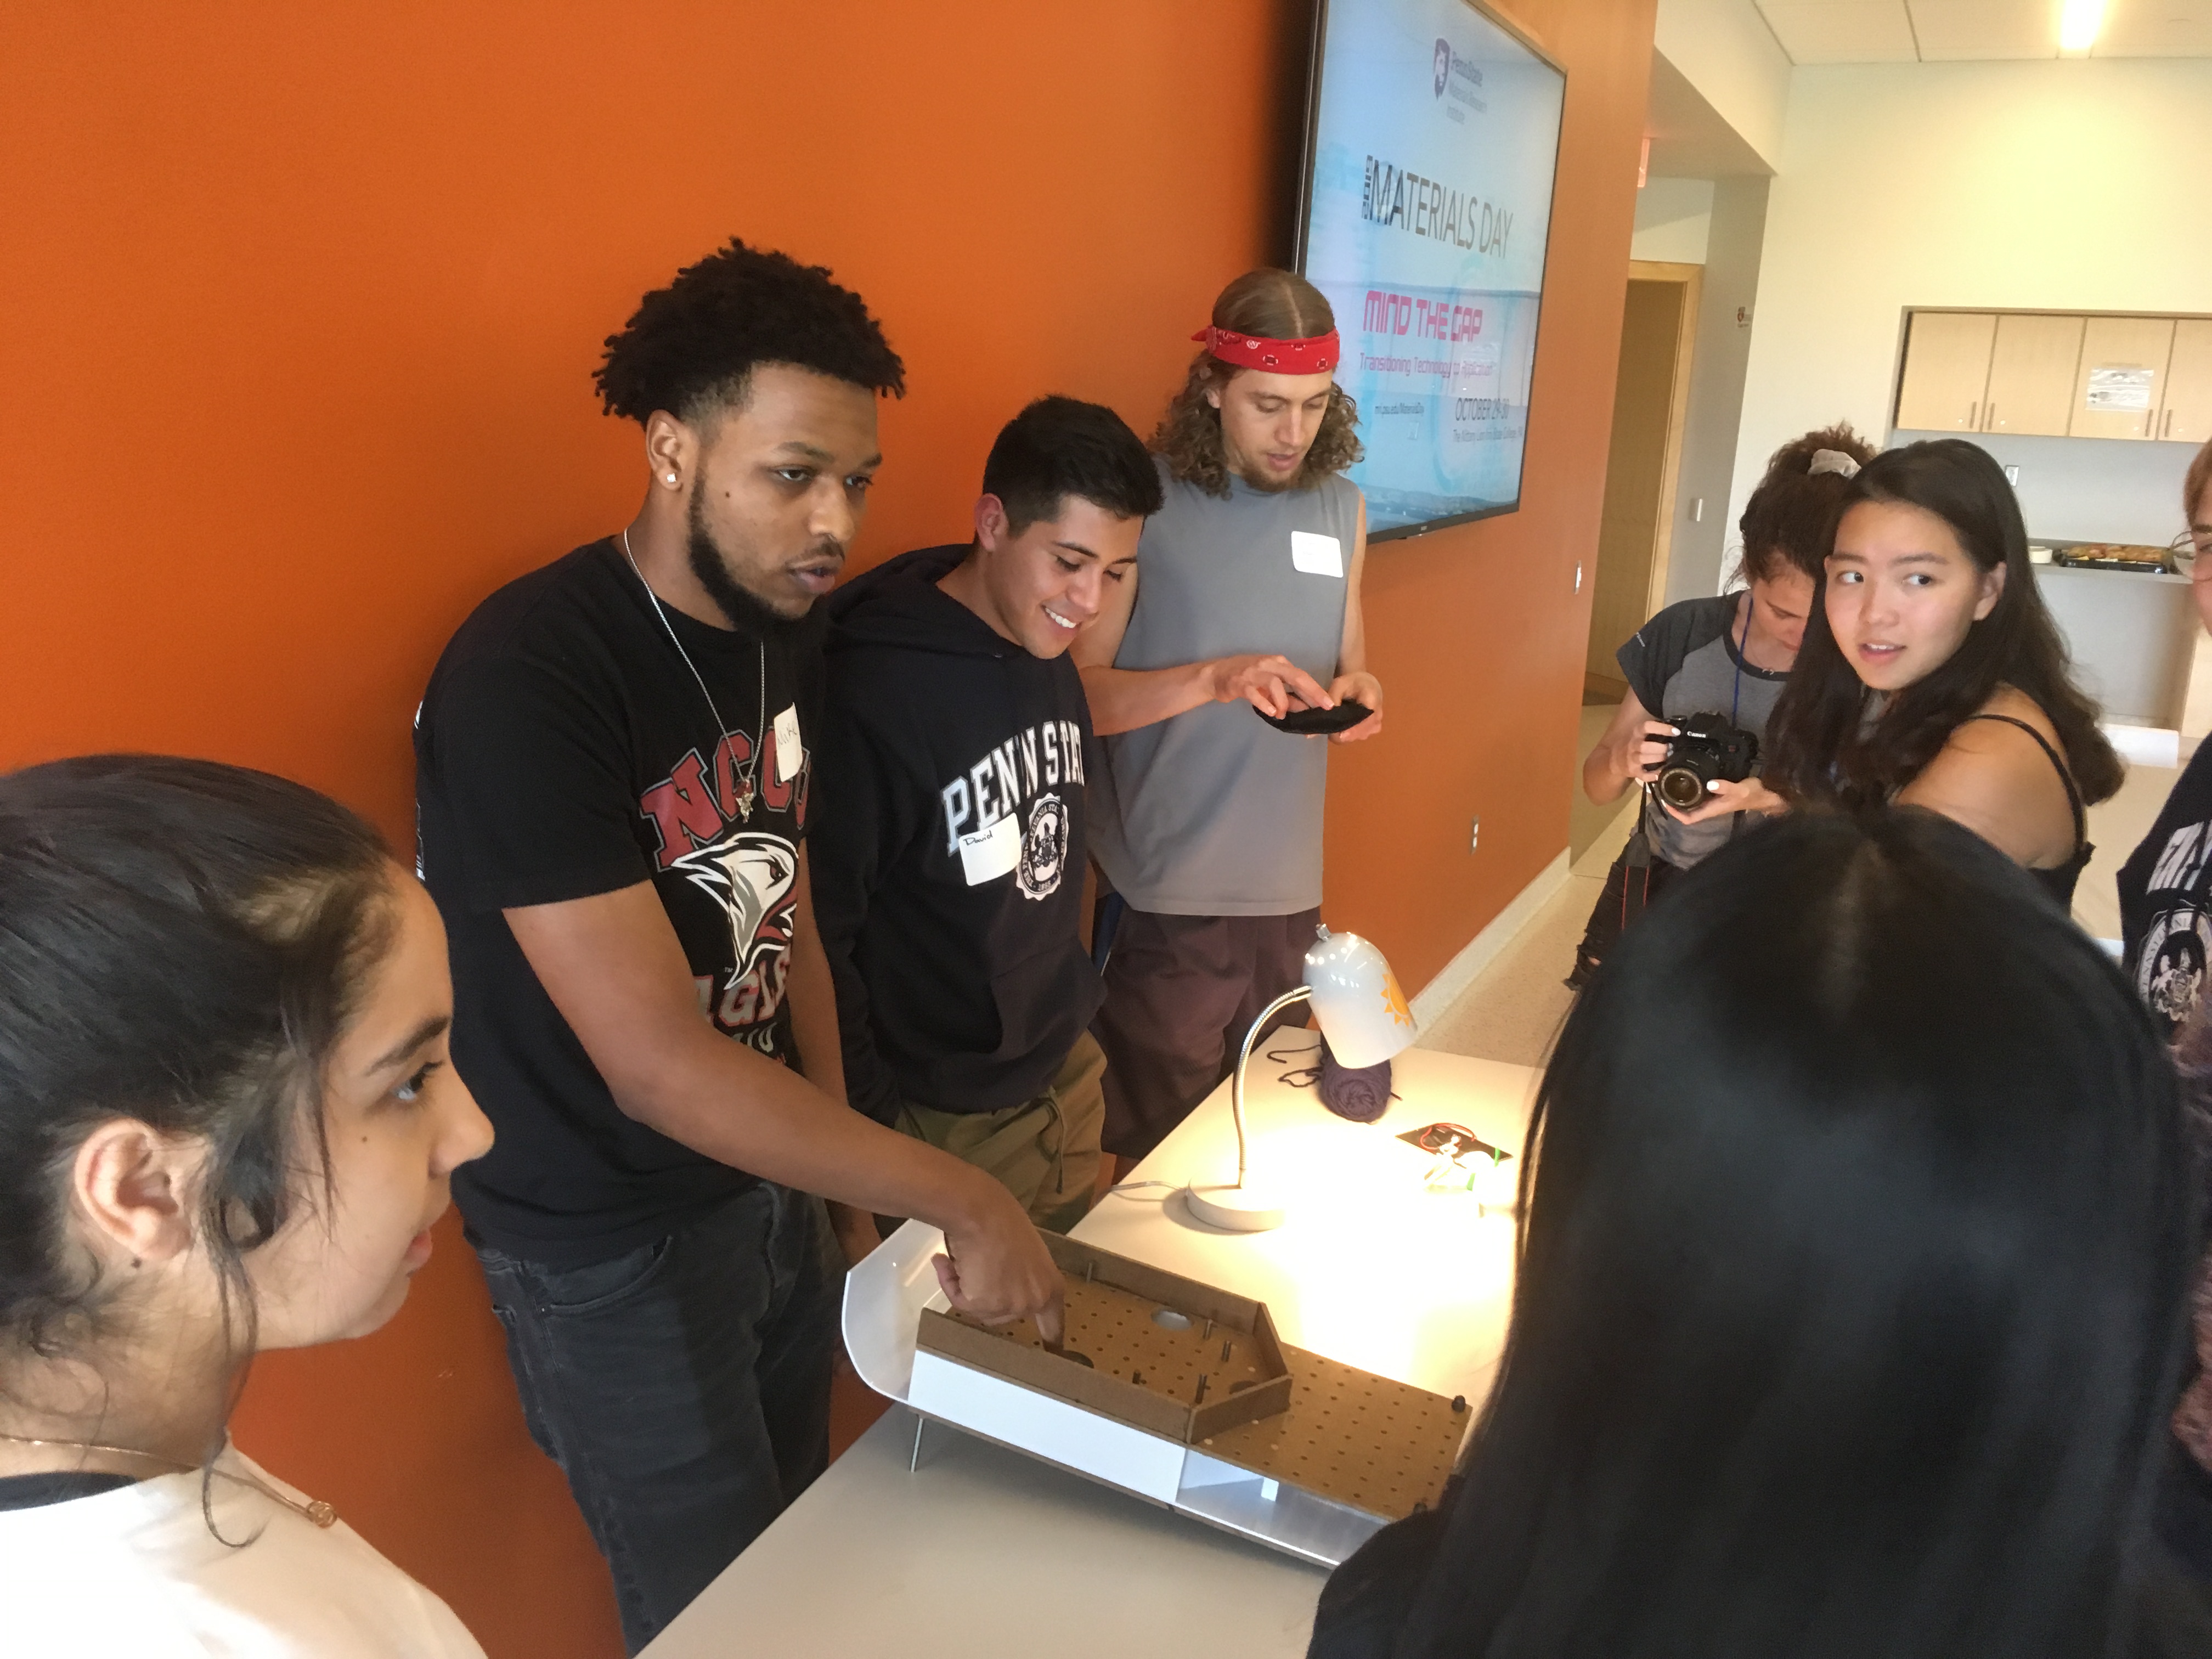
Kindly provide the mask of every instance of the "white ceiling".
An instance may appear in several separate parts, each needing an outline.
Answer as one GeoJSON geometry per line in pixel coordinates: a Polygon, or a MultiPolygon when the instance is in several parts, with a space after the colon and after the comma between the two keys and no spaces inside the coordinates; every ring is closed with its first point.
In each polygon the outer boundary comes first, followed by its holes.
{"type": "MultiPolygon", "coordinates": [[[[1756,0],[1759,9],[1790,58],[1797,64],[2055,58],[2061,56],[2057,36],[2061,0],[1756,0]]],[[[2106,0],[2103,26],[2089,57],[2212,57],[2212,0],[2106,0]]]]}

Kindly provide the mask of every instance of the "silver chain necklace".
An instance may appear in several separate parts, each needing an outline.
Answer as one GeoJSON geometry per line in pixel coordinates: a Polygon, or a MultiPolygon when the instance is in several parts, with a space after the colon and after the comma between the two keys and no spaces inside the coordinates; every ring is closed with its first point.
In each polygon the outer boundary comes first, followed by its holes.
{"type": "MultiPolygon", "coordinates": [[[[620,544],[626,560],[646,592],[663,628],[697,685],[712,714],[718,734],[716,748],[718,752],[729,732],[705,681],[676,633],[662,604],[634,557],[625,526],[620,533],[620,544]]],[[[749,775],[738,780],[739,787],[735,800],[741,822],[749,822],[755,798],[754,781],[749,775]]],[[[764,743],[766,733],[765,690],[766,641],[759,641],[760,686],[760,740],[764,743]]],[[[753,765],[757,772],[759,763],[760,744],[756,743],[753,765]]]]}

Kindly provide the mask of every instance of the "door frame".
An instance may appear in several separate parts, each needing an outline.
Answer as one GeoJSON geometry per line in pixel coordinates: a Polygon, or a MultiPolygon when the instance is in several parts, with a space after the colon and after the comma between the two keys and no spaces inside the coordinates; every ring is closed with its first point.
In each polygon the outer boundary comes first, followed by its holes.
{"type": "Polygon", "coordinates": [[[1643,614],[1656,614],[1665,595],[1677,525],[1675,511],[1705,267],[1700,264],[1632,260],[1628,264],[1628,280],[1675,283],[1684,287],[1662,466],[1662,480],[1649,582],[1643,614]]]}

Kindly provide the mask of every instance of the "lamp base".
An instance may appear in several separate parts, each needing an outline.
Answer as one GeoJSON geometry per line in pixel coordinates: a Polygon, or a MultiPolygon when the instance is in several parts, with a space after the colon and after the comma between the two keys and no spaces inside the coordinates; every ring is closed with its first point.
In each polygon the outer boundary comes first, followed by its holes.
{"type": "Polygon", "coordinates": [[[1183,1198],[1191,1214],[1202,1223],[1222,1230],[1240,1232],[1256,1232],[1280,1227],[1286,1218],[1286,1209],[1269,1190],[1250,1184],[1192,1184],[1183,1189],[1183,1198]]]}

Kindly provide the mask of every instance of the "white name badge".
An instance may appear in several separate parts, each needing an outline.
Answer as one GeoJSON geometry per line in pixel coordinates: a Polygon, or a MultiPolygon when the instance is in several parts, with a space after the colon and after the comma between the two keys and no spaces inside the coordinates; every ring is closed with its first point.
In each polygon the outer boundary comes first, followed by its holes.
{"type": "Polygon", "coordinates": [[[961,837],[957,843],[966,884],[970,886],[982,884],[1013,872],[1018,862],[1024,839],[1018,818],[1010,814],[988,828],[961,837]]]}
{"type": "Polygon", "coordinates": [[[774,725],[776,778],[779,782],[787,781],[798,775],[805,758],[795,705],[788,708],[776,717],[774,725]]]}
{"type": "Polygon", "coordinates": [[[1336,537],[1294,530],[1291,534],[1291,556],[1294,568],[1302,573],[1340,579],[1344,578],[1340,542],[1336,537]]]}

